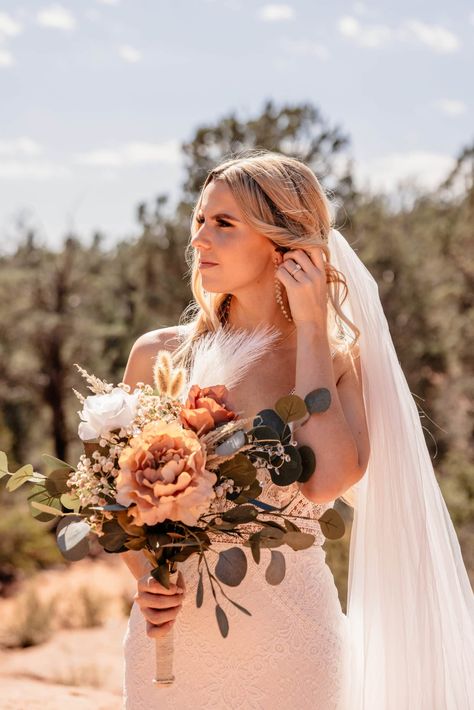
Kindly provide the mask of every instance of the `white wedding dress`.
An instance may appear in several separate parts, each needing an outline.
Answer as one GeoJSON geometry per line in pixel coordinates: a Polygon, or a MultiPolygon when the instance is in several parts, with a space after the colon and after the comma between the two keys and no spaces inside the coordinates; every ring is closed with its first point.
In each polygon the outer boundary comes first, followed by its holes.
{"type": "MultiPolygon", "coordinates": [[[[227,595],[251,612],[251,616],[246,615],[225,599],[217,587],[216,594],[229,619],[229,633],[225,639],[220,635],[215,614],[215,604],[206,571],[203,572],[204,600],[202,607],[197,608],[195,601],[198,578],[196,554],[179,565],[185,579],[186,593],[174,627],[174,686],[159,689],[153,685],[155,642],[146,635],[146,621],[138,605],[133,604],[123,644],[125,661],[124,690],[124,709],[130,710],[343,710],[344,706],[343,692],[348,665],[347,619],[341,608],[333,576],[325,560],[324,538],[317,520],[332,504],[314,504],[299,492],[297,497],[284,512],[289,515],[311,516],[313,520],[293,520],[302,530],[314,534],[316,539],[312,547],[297,552],[285,545],[276,548],[286,556],[286,576],[279,585],[273,586],[265,581],[265,570],[270,558],[270,549],[262,549],[260,563],[256,564],[248,547],[242,546],[248,561],[247,575],[238,587],[222,586],[227,595]]],[[[259,499],[281,507],[299,490],[296,483],[283,488],[273,484],[266,469],[257,471],[264,488],[259,499]]],[[[218,551],[235,545],[237,541],[224,534],[214,534],[213,540],[218,551]]],[[[206,555],[213,573],[218,555],[209,551],[206,555]]]]}

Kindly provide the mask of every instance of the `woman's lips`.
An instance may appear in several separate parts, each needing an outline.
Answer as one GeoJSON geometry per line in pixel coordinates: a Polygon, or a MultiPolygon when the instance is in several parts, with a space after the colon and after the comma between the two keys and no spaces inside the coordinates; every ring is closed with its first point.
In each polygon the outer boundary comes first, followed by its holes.
{"type": "Polygon", "coordinates": [[[199,264],[199,268],[202,269],[207,268],[218,265],[216,264],[207,262],[200,262],[199,264]]]}

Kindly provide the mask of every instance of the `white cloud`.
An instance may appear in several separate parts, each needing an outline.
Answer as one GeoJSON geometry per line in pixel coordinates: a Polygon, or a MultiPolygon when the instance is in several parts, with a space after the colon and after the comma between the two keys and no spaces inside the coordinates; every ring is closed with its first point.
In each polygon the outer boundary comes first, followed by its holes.
{"type": "Polygon", "coordinates": [[[119,49],[119,55],[126,61],[131,63],[135,63],[139,62],[142,58],[142,53],[137,49],[129,45],[122,45],[119,49]]]}
{"type": "Polygon", "coordinates": [[[113,149],[101,149],[76,155],[75,159],[78,164],[107,167],[124,167],[160,163],[170,163],[174,164],[179,163],[181,159],[181,154],[180,143],[173,140],[157,144],[137,141],[128,143],[113,149]]]}
{"type": "Polygon", "coordinates": [[[54,4],[42,9],[37,14],[37,21],[39,25],[66,31],[74,30],[76,26],[76,21],[74,17],[68,9],[58,4],[54,4]]]}
{"type": "Polygon", "coordinates": [[[339,32],[346,37],[351,39],[360,46],[370,48],[375,48],[384,45],[390,40],[392,33],[391,29],[385,25],[362,25],[357,19],[350,16],[345,16],[339,19],[338,26],[339,32]]]}
{"type": "Polygon", "coordinates": [[[354,167],[357,181],[361,187],[368,187],[372,189],[390,192],[396,188],[398,184],[405,182],[413,183],[423,188],[431,189],[436,188],[453,168],[455,161],[450,155],[425,151],[412,151],[403,153],[393,153],[369,161],[356,163],[354,167]]]}
{"type": "Polygon", "coordinates": [[[292,54],[316,57],[325,61],[329,56],[329,52],[325,46],[313,41],[303,40],[293,40],[285,38],[282,42],[282,48],[292,54]]]}
{"type": "Polygon", "coordinates": [[[0,48],[0,68],[3,68],[8,67],[13,65],[14,63],[13,55],[8,50],[0,48]]]}
{"type": "Polygon", "coordinates": [[[39,180],[69,177],[71,173],[68,169],[63,166],[47,161],[32,161],[10,160],[10,161],[0,161],[0,179],[30,179],[39,180]]]}
{"type": "Polygon", "coordinates": [[[35,141],[27,137],[22,137],[7,141],[0,141],[0,156],[18,156],[35,157],[41,154],[43,151],[42,147],[35,141]]]}
{"type": "Polygon", "coordinates": [[[270,22],[277,21],[283,21],[293,19],[294,15],[294,10],[289,4],[269,4],[263,6],[258,13],[260,19],[270,22]]]}
{"type": "Polygon", "coordinates": [[[472,25],[474,25],[474,12],[471,12],[469,16],[469,20],[472,25]]]}
{"type": "Polygon", "coordinates": [[[18,35],[22,30],[22,26],[12,18],[9,14],[0,11],[0,39],[2,36],[7,37],[13,37],[18,35]]]}
{"type": "Polygon", "coordinates": [[[119,1],[120,0],[97,0],[98,2],[102,4],[111,6],[118,5],[119,1]]]}
{"type": "Polygon", "coordinates": [[[439,53],[449,53],[458,50],[461,44],[457,36],[447,29],[439,25],[430,25],[414,20],[407,20],[399,28],[394,28],[380,24],[364,24],[354,17],[347,15],[340,18],[338,22],[338,29],[341,34],[361,47],[370,48],[376,48],[386,45],[389,40],[397,40],[402,42],[415,41],[422,44],[439,53]]]}
{"type": "Polygon", "coordinates": [[[436,102],[436,106],[443,112],[451,116],[457,116],[465,113],[466,109],[466,104],[460,100],[450,99],[441,99],[436,102]]]}
{"type": "Polygon", "coordinates": [[[440,53],[449,53],[458,50],[461,44],[457,36],[445,28],[439,25],[430,25],[414,20],[407,20],[402,28],[402,36],[405,30],[413,37],[423,44],[440,53]]]}

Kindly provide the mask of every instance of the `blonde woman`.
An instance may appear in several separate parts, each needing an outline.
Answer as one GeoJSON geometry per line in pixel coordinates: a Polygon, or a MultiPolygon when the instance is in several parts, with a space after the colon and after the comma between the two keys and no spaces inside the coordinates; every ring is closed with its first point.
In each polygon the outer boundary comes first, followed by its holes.
{"type": "MultiPolygon", "coordinates": [[[[125,661],[124,706],[129,710],[204,708],[332,710],[467,710],[474,694],[467,667],[473,647],[473,598],[452,525],[433,473],[415,406],[398,363],[373,279],[340,233],[332,228],[329,202],[314,173],[301,161],[268,151],[247,151],[216,166],[208,175],[193,211],[189,252],[195,309],[183,324],[152,331],[138,338],[131,351],[123,380],[133,387],[138,381],[151,383],[153,359],[159,349],[172,351],[175,361],[189,367],[193,344],[222,327],[250,332],[262,324],[278,328],[280,340],[229,390],[228,407],[246,417],[273,406],[278,398],[293,392],[302,397],[320,386],[331,391],[330,408],[313,416],[293,434],[298,444],[309,444],[316,455],[317,468],[309,480],[282,489],[263,477],[263,500],[281,505],[297,492],[289,513],[306,517],[300,528],[315,535],[315,545],[303,551],[284,550],[287,572],[282,584],[271,587],[264,578],[264,565],[256,566],[247,547],[248,573],[231,597],[253,612],[249,617],[229,604],[230,635],[222,639],[214,619],[214,602],[210,589],[205,589],[203,608],[196,609],[197,564],[192,556],[182,564],[177,584],[167,590],[149,576],[150,565],[139,552],[124,553],[124,559],[137,580],[137,591],[124,641],[125,661]],[[347,615],[342,612],[333,577],[325,560],[324,539],[316,519],[340,497],[354,505],[347,615]],[[154,659],[153,638],[165,633],[174,624],[175,685],[158,691],[151,684],[154,659]],[[450,575],[454,590],[438,583],[442,575],[450,575]],[[463,625],[464,641],[451,628],[456,621],[463,625]]],[[[219,548],[236,545],[224,535],[214,541],[219,548]]]]}

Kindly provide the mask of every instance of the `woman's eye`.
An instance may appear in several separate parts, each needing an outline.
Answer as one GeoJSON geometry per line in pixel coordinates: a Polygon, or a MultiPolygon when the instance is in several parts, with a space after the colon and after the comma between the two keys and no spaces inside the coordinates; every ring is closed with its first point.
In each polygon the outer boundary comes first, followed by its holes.
{"type": "MultiPolygon", "coordinates": [[[[224,220],[217,220],[218,224],[223,227],[228,227],[233,226],[224,220]]],[[[205,220],[201,217],[196,217],[196,221],[198,224],[202,224],[204,221],[205,220]]]]}

